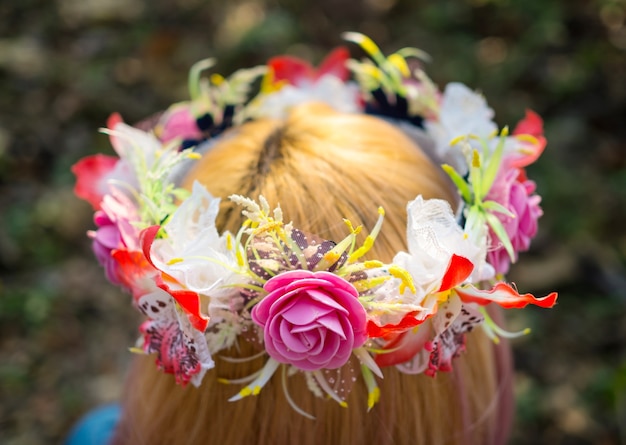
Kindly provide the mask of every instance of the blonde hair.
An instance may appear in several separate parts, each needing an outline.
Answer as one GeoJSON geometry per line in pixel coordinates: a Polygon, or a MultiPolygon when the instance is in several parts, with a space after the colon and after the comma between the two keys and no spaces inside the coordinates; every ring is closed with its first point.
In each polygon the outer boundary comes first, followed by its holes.
{"type": "MultiPolygon", "coordinates": [[[[216,368],[208,372],[199,388],[177,386],[172,377],[157,370],[152,357],[137,357],[128,379],[123,404],[124,415],[116,435],[115,444],[284,444],[359,444],[452,443],[475,444],[504,443],[508,430],[509,416],[501,414],[509,408],[510,382],[504,382],[510,375],[510,363],[505,345],[496,353],[492,344],[480,331],[468,335],[468,351],[455,361],[453,373],[439,373],[436,378],[401,373],[392,367],[383,369],[385,377],[380,383],[382,400],[367,413],[367,392],[358,378],[347,400],[349,408],[343,408],[333,401],[317,398],[307,389],[305,379],[299,373],[286,379],[289,393],[299,407],[315,416],[316,420],[307,419],[293,410],[287,402],[279,374],[256,396],[232,403],[226,401],[241,388],[218,383],[218,377],[233,379],[244,377],[260,369],[263,359],[234,365],[215,356],[216,368]]],[[[405,249],[406,203],[420,193],[426,198],[442,198],[454,203],[456,196],[440,171],[409,138],[391,124],[372,116],[340,114],[320,104],[309,104],[294,108],[286,120],[261,120],[245,124],[226,133],[187,176],[186,186],[198,179],[213,195],[225,198],[234,192],[257,199],[262,193],[273,206],[280,203],[286,219],[302,230],[332,240],[342,239],[347,233],[342,217],[371,229],[377,217],[376,207],[383,205],[388,216],[370,256],[389,262],[395,252],[405,249]]],[[[234,231],[242,223],[240,210],[226,199],[222,200],[218,227],[234,231]]],[[[238,347],[224,355],[243,357],[252,355],[252,348],[244,339],[238,347]]]]}

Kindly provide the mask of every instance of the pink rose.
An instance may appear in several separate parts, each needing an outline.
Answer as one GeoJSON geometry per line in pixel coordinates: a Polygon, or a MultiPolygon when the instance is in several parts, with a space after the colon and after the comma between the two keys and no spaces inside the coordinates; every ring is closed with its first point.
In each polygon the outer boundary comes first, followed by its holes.
{"type": "Polygon", "coordinates": [[[352,284],[338,276],[326,271],[314,272],[303,270],[293,270],[278,275],[270,279],[263,288],[269,293],[252,311],[252,320],[264,329],[265,348],[270,356],[278,362],[291,364],[303,370],[312,371],[324,368],[333,369],[343,366],[351,356],[352,350],[363,345],[367,338],[366,331],[366,312],[358,300],[358,292],[352,284]]]}
{"type": "MultiPolygon", "coordinates": [[[[529,249],[531,240],[537,234],[537,220],[543,213],[540,205],[541,197],[535,194],[535,183],[527,179],[523,169],[515,168],[503,168],[498,174],[486,199],[496,201],[513,213],[516,217],[509,217],[501,213],[494,213],[502,223],[513,247],[515,259],[516,261],[518,253],[529,249]]],[[[494,248],[488,252],[487,261],[495,268],[496,272],[506,274],[511,264],[511,258],[491,229],[490,236],[494,248]]],[[[505,159],[502,165],[510,165],[505,159]]]]}

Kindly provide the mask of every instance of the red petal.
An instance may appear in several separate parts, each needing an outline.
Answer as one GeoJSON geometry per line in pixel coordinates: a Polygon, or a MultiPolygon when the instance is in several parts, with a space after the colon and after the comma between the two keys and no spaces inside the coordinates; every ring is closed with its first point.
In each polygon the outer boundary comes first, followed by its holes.
{"type": "MultiPolygon", "coordinates": [[[[195,292],[187,290],[172,290],[164,280],[176,282],[176,280],[163,272],[160,272],[160,276],[156,277],[157,286],[170,294],[184,310],[187,315],[190,322],[199,331],[204,332],[208,326],[209,318],[201,313],[200,303],[200,296],[195,292]]],[[[140,234],[140,243],[145,257],[150,264],[155,267],[151,259],[150,253],[152,245],[160,228],[157,224],[143,230],[140,234]]]]}
{"type": "Polygon", "coordinates": [[[404,332],[424,322],[414,318],[418,311],[413,311],[404,316],[398,324],[388,324],[381,327],[369,319],[367,326],[367,334],[369,338],[373,338],[386,337],[393,334],[404,332]]]}
{"type": "Polygon", "coordinates": [[[145,288],[144,278],[148,276],[152,277],[158,273],[147,260],[143,253],[139,251],[130,251],[123,249],[117,249],[112,252],[112,256],[119,265],[118,272],[118,279],[126,288],[130,290],[135,300],[151,290],[145,288]]]}
{"type": "Polygon", "coordinates": [[[511,167],[522,168],[527,166],[533,163],[537,160],[544,150],[547,142],[543,134],[543,121],[539,115],[527,109],[525,118],[518,123],[512,135],[531,135],[538,141],[534,144],[527,141],[522,142],[524,145],[524,152],[515,154],[509,157],[507,161],[511,167]]]}
{"type": "Polygon", "coordinates": [[[123,123],[123,120],[121,116],[118,112],[114,112],[108,117],[107,122],[107,128],[110,129],[114,129],[115,126],[119,123],[123,123]]]}
{"type": "Polygon", "coordinates": [[[501,282],[495,285],[491,290],[480,290],[471,285],[464,286],[455,290],[463,302],[470,303],[476,303],[480,305],[486,305],[492,302],[496,303],[505,308],[522,308],[530,304],[545,308],[549,308],[553,307],[557,300],[558,294],[554,292],[542,298],[536,298],[530,293],[521,295],[508,284],[501,282]]]}
{"type": "Polygon", "coordinates": [[[442,292],[453,288],[457,286],[470,276],[474,268],[473,263],[468,259],[459,255],[453,254],[451,258],[446,272],[442,280],[442,282],[438,292],[442,292]]]}
{"type": "MultiPolygon", "coordinates": [[[[193,327],[202,332],[206,331],[209,321],[209,317],[201,313],[201,301],[198,293],[188,290],[173,290],[160,278],[157,283],[158,287],[169,293],[178,303],[182,307],[193,327]]],[[[174,279],[172,278],[163,273],[164,278],[174,279]]]]}
{"type": "Polygon", "coordinates": [[[72,172],[76,175],[77,179],[74,189],[76,196],[89,202],[95,210],[99,210],[103,196],[108,192],[106,183],[104,180],[105,176],[113,170],[119,158],[100,154],[96,154],[82,159],[71,167],[72,172]]]}
{"type": "Polygon", "coordinates": [[[527,134],[531,135],[535,137],[543,137],[543,120],[538,114],[531,110],[527,109],[525,116],[516,126],[513,132],[513,135],[523,134],[527,134]]]}
{"type": "Polygon", "coordinates": [[[316,79],[326,74],[330,74],[338,78],[344,82],[348,80],[350,74],[348,69],[346,66],[346,62],[349,58],[349,50],[345,47],[341,46],[333,50],[321,63],[316,74],[316,79]]]}
{"type": "Polygon", "coordinates": [[[150,250],[155,238],[157,234],[160,229],[160,225],[155,225],[147,228],[141,231],[140,236],[140,244],[146,259],[148,260],[153,267],[155,267],[151,259],[150,250]]]}
{"type": "Polygon", "coordinates": [[[424,346],[428,338],[429,330],[423,327],[416,332],[408,331],[398,335],[392,341],[385,345],[384,349],[389,350],[394,352],[387,352],[376,355],[375,360],[376,364],[381,367],[391,366],[406,362],[414,357],[424,346]]]}
{"type": "Polygon", "coordinates": [[[285,81],[292,85],[297,85],[304,80],[309,80],[314,78],[314,71],[310,64],[298,58],[290,56],[278,56],[268,60],[268,65],[273,72],[273,79],[274,83],[285,81]]]}
{"type": "MultiPolygon", "coordinates": [[[[110,130],[115,130],[115,127],[119,124],[124,123],[124,122],[120,114],[116,112],[110,115],[107,120],[107,128],[110,130]]],[[[114,135],[110,135],[109,138],[112,146],[118,154],[122,153],[122,145],[118,142],[118,138],[114,135]]]]}

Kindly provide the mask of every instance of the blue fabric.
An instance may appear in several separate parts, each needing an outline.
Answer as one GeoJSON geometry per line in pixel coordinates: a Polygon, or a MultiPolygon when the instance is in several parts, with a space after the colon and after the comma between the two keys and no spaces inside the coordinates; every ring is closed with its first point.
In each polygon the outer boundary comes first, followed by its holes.
{"type": "Polygon", "coordinates": [[[121,410],[119,405],[115,404],[100,407],[90,412],[81,419],[77,425],[73,428],[65,445],[107,445],[111,439],[115,428],[120,418],[121,410]]]}

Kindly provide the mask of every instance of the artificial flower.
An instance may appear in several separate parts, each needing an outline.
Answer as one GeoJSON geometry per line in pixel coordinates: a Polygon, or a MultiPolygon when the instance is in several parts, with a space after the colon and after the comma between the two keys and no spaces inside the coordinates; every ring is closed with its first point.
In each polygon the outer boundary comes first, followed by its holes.
{"type": "Polygon", "coordinates": [[[87,233],[93,239],[92,247],[99,262],[105,269],[105,273],[110,282],[114,284],[124,284],[119,275],[123,273],[120,265],[112,254],[117,250],[138,250],[138,229],[133,225],[139,218],[134,204],[122,193],[113,187],[109,194],[105,195],[101,202],[101,209],[94,214],[94,221],[98,229],[87,233]]]}
{"type": "MultiPolygon", "coordinates": [[[[487,103],[484,97],[460,83],[449,83],[445,88],[441,98],[438,118],[425,120],[425,130],[434,139],[436,146],[436,153],[439,159],[450,165],[462,176],[466,175],[468,171],[468,164],[466,160],[466,154],[454,146],[449,145],[452,141],[461,137],[470,135],[486,139],[498,129],[493,121],[494,113],[487,103]]],[[[470,144],[473,148],[479,144],[474,140],[469,140],[470,144]]]]}
{"type": "Polygon", "coordinates": [[[252,309],[252,320],[263,328],[265,347],[270,357],[279,362],[291,364],[299,369],[310,371],[339,368],[347,362],[353,350],[363,345],[366,339],[366,313],[358,299],[358,292],[351,284],[341,277],[325,271],[315,272],[295,270],[280,274],[268,280],[263,289],[269,293],[252,309]]]}
{"type": "Polygon", "coordinates": [[[204,333],[194,328],[186,317],[180,315],[175,302],[171,294],[155,286],[151,292],[139,297],[138,304],[139,309],[150,318],[141,325],[140,331],[143,336],[141,348],[144,353],[150,354],[155,353],[155,359],[158,367],[167,373],[174,374],[177,383],[183,386],[190,382],[198,387],[206,371],[214,366],[204,333]]]}
{"type": "MultiPolygon", "coordinates": [[[[295,57],[276,57],[263,66],[240,70],[226,78],[217,74],[202,79],[202,73],[216,62],[209,58],[194,65],[189,76],[190,101],[172,105],[148,132],[126,125],[117,113],[109,117],[106,132],[119,158],[93,155],[72,167],[77,176],[76,193],[94,206],[97,230],[90,232],[95,253],[109,279],[130,291],[133,303],[147,318],[140,328],[139,351],[155,355],[158,367],[175,376],[177,383],[199,385],[207,369],[214,367],[211,355],[236,345],[238,337],[262,342],[267,356],[262,368],[248,376],[227,383],[247,383],[230,401],[257,394],[280,368],[284,379],[296,370],[302,371],[310,391],[319,396],[328,396],[344,406],[355,375],[352,365],[358,361],[368,394],[368,410],[374,406],[380,393],[375,376],[383,378],[381,367],[395,365],[401,372],[431,375],[452,369],[453,359],[465,349],[466,333],[481,325],[489,337],[510,336],[491,320],[484,306],[494,302],[504,308],[521,308],[529,304],[551,308],[556,302],[556,292],[542,297],[519,293],[513,285],[495,281],[531,242],[541,210],[534,186],[523,169],[536,160],[546,146],[541,118],[529,110],[510,136],[506,127],[497,134],[492,112],[483,97],[461,84],[449,84],[442,93],[417,65],[408,66],[407,58],[427,59],[421,51],[406,47],[386,57],[366,35],[348,32],[343,37],[360,45],[370,59],[348,61],[345,49],[334,51],[317,69],[295,57]],[[378,221],[362,243],[356,243],[362,228],[346,221],[349,233],[343,240],[326,240],[285,223],[280,205],[272,210],[263,196],[257,201],[236,194],[230,197],[247,219],[235,235],[217,231],[216,220],[220,203],[198,182],[187,192],[176,185],[187,170],[186,160],[201,157],[190,148],[205,140],[214,141],[226,128],[259,118],[284,118],[293,105],[320,100],[343,112],[366,113],[388,117],[418,142],[433,159],[438,159],[458,189],[461,200],[455,213],[446,201],[417,198],[407,205],[407,251],[397,253],[390,264],[366,257],[382,228],[385,211],[380,206],[378,221]],[[260,75],[265,75],[258,91],[252,89],[260,75]],[[356,81],[347,79],[350,69],[356,81]]],[[[311,418],[286,394],[289,403],[298,412],[311,418]]]]}
{"type": "Polygon", "coordinates": [[[175,139],[179,139],[183,142],[188,141],[196,141],[201,140],[204,136],[202,130],[198,127],[197,118],[193,115],[191,104],[186,103],[172,105],[160,118],[155,130],[156,134],[163,143],[167,143],[175,139]]]}
{"type": "Polygon", "coordinates": [[[191,195],[181,204],[161,228],[162,238],[145,240],[151,243],[146,249],[146,254],[157,269],[176,280],[184,288],[199,294],[211,295],[208,312],[221,307],[231,307],[224,299],[232,298],[233,290],[226,287],[239,279],[238,272],[240,268],[237,262],[235,249],[228,249],[229,243],[232,248],[232,237],[229,233],[219,234],[215,225],[215,219],[218,213],[220,200],[212,196],[203,186],[197,182],[193,185],[191,195]]]}
{"type": "Polygon", "coordinates": [[[271,74],[268,80],[275,84],[282,84],[286,83],[298,87],[307,86],[314,83],[323,77],[328,75],[332,76],[345,83],[348,80],[349,72],[346,66],[346,62],[349,57],[349,51],[344,47],[338,47],[327,56],[320,64],[318,69],[313,68],[308,62],[293,56],[279,56],[271,58],[267,64],[271,74]]]}
{"type": "Polygon", "coordinates": [[[345,64],[349,54],[345,48],[341,47],[333,51],[328,56],[321,64],[319,69],[315,69],[307,62],[292,56],[282,56],[273,58],[268,61],[268,71],[263,81],[266,93],[259,101],[254,114],[277,118],[284,118],[290,109],[299,104],[310,102],[323,102],[340,112],[351,113],[359,112],[361,108],[358,87],[355,83],[347,82],[349,72],[345,64]]]}
{"type": "MultiPolygon", "coordinates": [[[[488,261],[495,269],[497,273],[507,274],[511,263],[517,261],[518,253],[529,250],[531,241],[537,233],[537,220],[543,213],[540,205],[541,197],[535,194],[535,183],[527,179],[523,169],[514,168],[502,168],[498,173],[491,189],[487,196],[488,200],[494,201],[506,208],[511,213],[507,214],[499,212],[493,212],[500,221],[513,248],[513,259],[502,244],[494,231],[490,227],[490,238],[492,245],[487,254],[488,261]]],[[[504,160],[503,165],[511,165],[511,163],[504,160]]]]}
{"type": "Polygon", "coordinates": [[[72,172],[77,176],[74,192],[78,197],[83,199],[90,203],[95,210],[99,210],[102,199],[110,191],[108,183],[108,176],[114,169],[119,159],[115,157],[97,154],[96,155],[85,157],[72,166],[72,172]]]}

